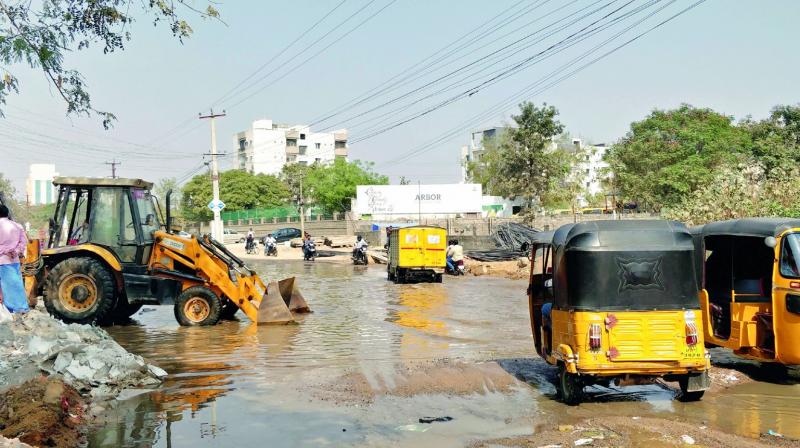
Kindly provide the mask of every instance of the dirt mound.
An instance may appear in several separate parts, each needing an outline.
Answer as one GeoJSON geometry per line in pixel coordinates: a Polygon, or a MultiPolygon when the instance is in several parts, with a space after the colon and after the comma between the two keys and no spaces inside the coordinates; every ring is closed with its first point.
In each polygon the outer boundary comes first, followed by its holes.
{"type": "Polygon", "coordinates": [[[338,403],[371,403],[377,396],[386,395],[405,397],[424,394],[466,395],[489,392],[506,392],[519,382],[494,362],[473,364],[458,362],[438,361],[407,367],[399,367],[393,378],[368,378],[361,372],[348,373],[332,382],[321,386],[317,397],[324,400],[332,400],[338,403]]]}
{"type": "Polygon", "coordinates": [[[529,261],[525,258],[521,258],[517,260],[509,261],[487,262],[483,262],[466,258],[465,261],[465,268],[468,273],[477,276],[481,276],[485,275],[505,278],[518,280],[519,279],[528,279],[530,272],[529,261]]]}
{"type": "Polygon", "coordinates": [[[618,417],[611,416],[587,419],[574,424],[561,424],[541,429],[531,436],[505,438],[476,442],[470,446],[476,448],[504,446],[522,447],[571,446],[610,447],[638,447],[685,446],[758,448],[770,446],[797,446],[795,441],[773,437],[768,440],[764,439],[757,440],[730,434],[697,424],[657,418],[635,417],[618,417]]]}
{"type": "Polygon", "coordinates": [[[24,443],[36,446],[46,446],[69,447],[79,446],[82,438],[81,428],[86,407],[85,403],[77,391],[56,377],[40,377],[28,381],[7,391],[0,398],[0,435],[11,438],[17,438],[24,443]]]}

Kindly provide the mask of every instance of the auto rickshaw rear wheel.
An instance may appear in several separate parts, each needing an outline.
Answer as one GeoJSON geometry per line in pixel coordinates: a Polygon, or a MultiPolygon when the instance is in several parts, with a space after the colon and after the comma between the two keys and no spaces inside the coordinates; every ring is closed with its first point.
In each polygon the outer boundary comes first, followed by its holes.
{"type": "Polygon", "coordinates": [[[689,376],[685,374],[679,381],[679,385],[681,390],[681,394],[679,395],[678,400],[682,402],[692,402],[701,400],[704,394],[705,390],[697,391],[688,391],[689,376]]]}
{"type": "Polygon", "coordinates": [[[583,391],[584,385],[582,379],[576,374],[568,372],[564,364],[559,364],[558,387],[558,392],[563,402],[568,405],[573,406],[580,404],[583,399],[583,391]]]}

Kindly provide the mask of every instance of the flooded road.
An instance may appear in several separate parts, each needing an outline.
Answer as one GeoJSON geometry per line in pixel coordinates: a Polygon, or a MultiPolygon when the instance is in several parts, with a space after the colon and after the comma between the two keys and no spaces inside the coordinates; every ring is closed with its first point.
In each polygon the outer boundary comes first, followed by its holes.
{"type": "Polygon", "coordinates": [[[176,324],[171,307],[153,307],[136,315],[133,324],[108,328],[109,333],[125,348],[144,357],[171,373],[159,390],[131,391],[116,401],[105,405],[104,418],[90,431],[90,446],[220,447],[225,446],[463,446],[471,441],[531,434],[548,425],[602,415],[669,418],[712,425],[724,431],[754,438],[770,429],[800,439],[800,385],[753,382],[708,395],[702,402],[685,404],[674,400],[675,391],[658,385],[619,389],[589,388],[592,402],[569,408],[554,400],[554,370],[533,356],[524,281],[485,277],[446,278],[444,284],[393,285],[381,266],[355,267],[343,263],[270,262],[251,263],[262,276],[271,279],[295,276],[314,313],[301,317],[299,325],[254,327],[246,319],[203,328],[184,328],[176,324]],[[419,424],[420,417],[446,417],[454,420],[430,424],[419,424]]]}

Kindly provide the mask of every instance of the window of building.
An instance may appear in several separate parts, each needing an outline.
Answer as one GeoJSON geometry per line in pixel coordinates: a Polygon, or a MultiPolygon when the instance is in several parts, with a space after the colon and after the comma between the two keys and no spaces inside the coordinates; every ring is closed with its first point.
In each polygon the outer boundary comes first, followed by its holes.
{"type": "Polygon", "coordinates": [[[287,162],[295,162],[296,160],[296,155],[292,154],[288,155],[287,156],[287,162]]]}
{"type": "Polygon", "coordinates": [[[587,176],[590,172],[591,171],[587,168],[586,170],[585,168],[585,174],[587,174],[587,176]]]}
{"type": "Polygon", "coordinates": [[[297,161],[298,165],[305,166],[307,165],[307,162],[305,161],[297,161]]]}
{"type": "Polygon", "coordinates": [[[297,146],[297,140],[295,139],[286,139],[286,146],[289,147],[293,147],[297,146]]]}
{"type": "Polygon", "coordinates": [[[336,141],[335,144],[335,148],[337,149],[341,149],[346,148],[346,141],[336,141]]]}
{"type": "Polygon", "coordinates": [[[300,140],[305,140],[306,136],[306,134],[302,133],[299,136],[300,140]]]}
{"type": "Polygon", "coordinates": [[[590,160],[590,156],[588,155],[587,156],[586,154],[585,159],[587,162],[590,160]]]}
{"type": "Polygon", "coordinates": [[[315,143],[315,147],[316,149],[320,149],[321,147],[321,143],[315,143]]]}
{"type": "Polygon", "coordinates": [[[590,182],[586,182],[586,188],[589,188],[590,186],[590,182]]]}
{"type": "Polygon", "coordinates": [[[315,163],[317,163],[321,162],[321,158],[315,158],[315,163]]]}
{"type": "Polygon", "coordinates": [[[300,145],[299,148],[299,154],[301,155],[305,155],[307,151],[307,146],[305,145],[300,145]]]}
{"type": "Polygon", "coordinates": [[[246,146],[246,139],[242,138],[243,139],[239,139],[239,148],[240,150],[244,150],[246,146]]]}

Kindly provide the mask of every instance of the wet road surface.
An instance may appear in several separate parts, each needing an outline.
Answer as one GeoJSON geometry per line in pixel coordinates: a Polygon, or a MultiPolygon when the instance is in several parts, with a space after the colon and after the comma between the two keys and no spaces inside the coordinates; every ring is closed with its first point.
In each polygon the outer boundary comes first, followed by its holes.
{"type": "Polygon", "coordinates": [[[728,432],[754,437],[771,429],[800,439],[800,385],[753,382],[707,396],[702,402],[685,404],[674,400],[675,391],[661,385],[588,389],[592,401],[578,407],[566,407],[554,399],[555,370],[533,356],[524,282],[486,277],[446,278],[444,284],[393,285],[381,266],[357,267],[344,264],[274,261],[251,264],[265,278],[274,279],[295,275],[314,313],[303,317],[298,325],[256,327],[245,320],[201,328],[178,327],[170,307],[152,307],[136,315],[133,324],[108,328],[110,334],[127,349],[143,356],[171,373],[164,385],[153,391],[134,391],[105,406],[104,416],[90,432],[90,446],[220,447],[225,446],[463,446],[471,441],[530,434],[543,425],[602,415],[666,417],[712,425],[728,432]],[[422,416],[449,416],[453,421],[424,425],[417,421],[422,416]],[[522,380],[505,389],[494,369],[522,380]],[[372,390],[403,390],[399,393],[362,394],[372,390]],[[350,398],[348,381],[354,377],[357,391],[350,398]],[[442,386],[425,384],[425,378],[435,378],[442,386]],[[453,363],[476,368],[451,369],[453,363]]]}

